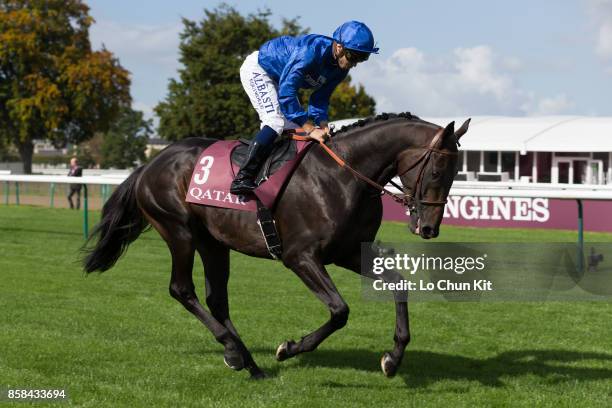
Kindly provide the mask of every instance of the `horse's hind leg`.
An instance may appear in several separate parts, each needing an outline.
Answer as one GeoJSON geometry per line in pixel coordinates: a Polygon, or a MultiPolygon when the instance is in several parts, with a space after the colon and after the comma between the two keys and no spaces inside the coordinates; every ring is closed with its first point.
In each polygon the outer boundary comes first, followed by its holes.
{"type": "Polygon", "coordinates": [[[229,313],[228,295],[227,288],[229,277],[229,249],[210,237],[206,242],[200,241],[197,247],[198,252],[201,256],[205,271],[206,291],[206,302],[214,318],[223,325],[232,333],[239,347],[239,350],[226,350],[225,357],[226,364],[231,368],[241,367],[246,367],[253,378],[259,379],[265,377],[263,371],[257,366],[250,353],[240,338],[230,318],[229,313]]]}
{"type": "MultiPolygon", "coordinates": [[[[395,375],[400,365],[404,355],[405,349],[410,341],[409,314],[408,315],[407,292],[398,291],[394,292],[396,315],[396,322],[394,338],[394,349],[390,352],[385,352],[381,360],[381,368],[386,376],[391,377],[395,375]]],[[[359,248],[354,251],[352,255],[340,261],[336,262],[337,265],[372,279],[381,279],[385,282],[397,282],[401,281],[402,277],[397,271],[386,271],[381,275],[376,275],[370,270],[362,270],[362,255],[359,248]]],[[[372,259],[376,256],[370,249],[370,253],[364,255],[363,259],[372,259]]]]}
{"type": "MultiPolygon", "coordinates": [[[[195,251],[191,234],[186,227],[176,226],[172,230],[172,236],[168,237],[167,241],[172,257],[172,273],[170,285],[170,294],[183,305],[186,309],[197,317],[212,333],[217,341],[224,345],[226,355],[235,353],[235,351],[240,349],[240,345],[234,338],[233,334],[204,308],[201,304],[196,294],[192,276],[192,271],[195,251]]],[[[237,360],[236,365],[241,365],[244,363],[237,360]]]]}
{"type": "Polygon", "coordinates": [[[281,344],[277,350],[276,356],[279,362],[303,352],[307,352],[315,350],[320,343],[337,330],[345,326],[349,315],[349,309],[347,304],[342,298],[330,277],[321,262],[315,257],[311,255],[300,254],[293,258],[289,256],[284,257],[285,264],[292,269],[311,291],[328,307],[331,314],[330,319],[318,329],[304,337],[299,342],[287,341],[281,344]]]}

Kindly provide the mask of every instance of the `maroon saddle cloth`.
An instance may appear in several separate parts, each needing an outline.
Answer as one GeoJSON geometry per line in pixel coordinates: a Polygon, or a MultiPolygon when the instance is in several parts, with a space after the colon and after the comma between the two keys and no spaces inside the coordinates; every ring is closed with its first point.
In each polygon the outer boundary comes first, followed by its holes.
{"type": "MultiPolygon", "coordinates": [[[[225,141],[221,140],[214,143],[202,151],[194,169],[185,200],[190,203],[257,212],[257,203],[254,196],[242,196],[231,194],[229,190],[232,182],[246,156],[248,148],[248,141],[225,141]]],[[[257,175],[256,180],[257,187],[254,191],[255,195],[266,208],[273,209],[284,187],[311,144],[310,142],[292,140],[288,138],[284,138],[274,144],[271,153],[257,175]]]]}

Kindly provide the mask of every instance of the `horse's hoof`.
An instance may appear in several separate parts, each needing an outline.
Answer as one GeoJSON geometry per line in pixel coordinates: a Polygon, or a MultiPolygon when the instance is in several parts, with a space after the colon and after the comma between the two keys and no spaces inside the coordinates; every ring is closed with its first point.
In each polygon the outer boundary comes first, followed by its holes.
{"type": "Polygon", "coordinates": [[[392,378],[391,377],[395,376],[397,370],[397,366],[389,352],[385,352],[385,353],[381,359],[381,368],[386,377],[392,378]]]}
{"type": "Polygon", "coordinates": [[[231,353],[226,353],[224,356],[224,362],[226,366],[234,370],[239,371],[243,369],[244,367],[244,362],[242,357],[239,353],[235,353],[233,352],[231,353]]]}
{"type": "Polygon", "coordinates": [[[295,344],[294,341],[285,341],[278,347],[276,353],[276,357],[277,361],[283,361],[291,357],[293,357],[292,356],[289,351],[289,346],[295,344]]]}

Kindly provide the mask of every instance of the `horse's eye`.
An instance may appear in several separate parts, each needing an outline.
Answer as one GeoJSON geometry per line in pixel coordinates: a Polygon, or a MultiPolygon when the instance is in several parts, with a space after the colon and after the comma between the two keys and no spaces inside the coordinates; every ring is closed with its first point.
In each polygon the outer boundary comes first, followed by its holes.
{"type": "Polygon", "coordinates": [[[440,176],[440,172],[436,171],[432,171],[434,172],[432,174],[433,178],[438,178],[440,176]]]}

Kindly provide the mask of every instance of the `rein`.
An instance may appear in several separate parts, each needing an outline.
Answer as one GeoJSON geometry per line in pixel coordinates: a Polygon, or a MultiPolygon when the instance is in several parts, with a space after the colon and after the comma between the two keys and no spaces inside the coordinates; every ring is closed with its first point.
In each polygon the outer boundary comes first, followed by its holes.
{"type": "MultiPolygon", "coordinates": [[[[318,143],[332,159],[342,167],[347,169],[356,177],[361,180],[380,191],[383,195],[386,194],[401,205],[407,206],[406,196],[397,194],[394,193],[367,177],[363,175],[349,165],[342,159],[330,148],[322,142],[318,143]]],[[[293,134],[291,139],[298,141],[313,141],[309,137],[301,136],[293,134]]],[[[392,182],[393,185],[397,187],[397,184],[392,182]]]]}
{"type": "MultiPolygon", "coordinates": [[[[330,148],[322,142],[318,142],[323,148],[340,166],[345,168],[351,172],[354,176],[370,185],[371,186],[379,190],[382,194],[386,194],[388,195],[397,202],[405,206],[407,205],[406,196],[402,195],[396,194],[387,189],[383,186],[375,182],[369,178],[363,175],[349,165],[343,160],[330,148]]],[[[393,185],[397,187],[396,183],[392,183],[393,185]]]]}
{"type": "MultiPolygon", "coordinates": [[[[406,207],[412,212],[415,208],[415,203],[426,205],[445,205],[447,201],[432,201],[422,200],[420,188],[425,168],[433,152],[445,155],[458,155],[454,152],[445,152],[436,148],[443,134],[444,129],[440,129],[436,134],[428,147],[419,147],[425,150],[421,156],[411,165],[404,169],[398,169],[398,176],[402,175],[416,167],[418,164],[422,162],[415,185],[410,194],[396,194],[362,174],[350,166],[342,159],[329,147],[323,142],[319,142],[320,145],[331,158],[342,167],[345,168],[357,178],[363,181],[381,192],[381,194],[390,196],[393,200],[406,207]],[[413,196],[413,191],[418,191],[417,197],[413,196]]],[[[292,134],[292,139],[299,141],[308,141],[313,140],[308,137],[292,134]]],[[[390,183],[401,191],[404,189],[391,179],[390,183]]]]}

